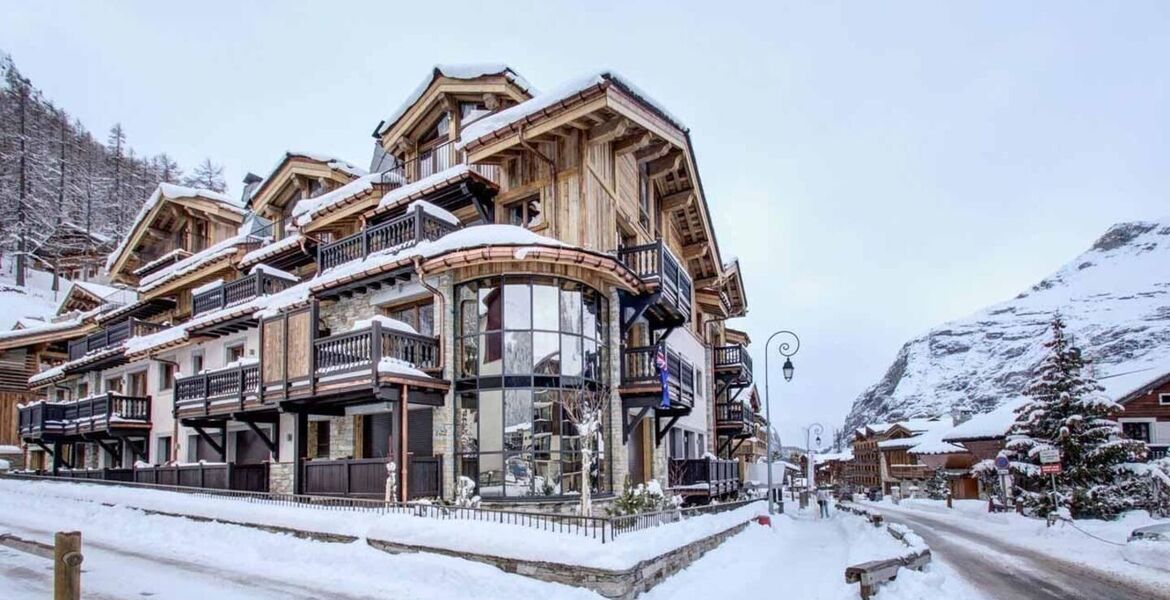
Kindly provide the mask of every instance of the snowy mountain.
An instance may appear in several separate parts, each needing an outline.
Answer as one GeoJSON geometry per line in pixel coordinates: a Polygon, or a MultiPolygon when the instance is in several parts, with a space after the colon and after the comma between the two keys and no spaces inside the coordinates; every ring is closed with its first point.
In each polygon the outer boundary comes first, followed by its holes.
{"type": "Polygon", "coordinates": [[[47,321],[54,316],[61,299],[72,284],[64,279],[59,281],[60,290],[56,292],[52,291],[52,275],[41,271],[29,269],[26,276],[26,287],[17,287],[12,271],[13,260],[7,259],[0,266],[0,331],[9,331],[19,322],[27,326],[36,326],[39,322],[47,321]]]}
{"type": "Polygon", "coordinates": [[[905,344],[883,378],[856,398],[846,422],[847,430],[869,422],[946,414],[955,407],[983,413],[1020,394],[1043,355],[1049,322],[1057,310],[1064,316],[1075,343],[1085,351],[1100,382],[1115,396],[1170,370],[1170,218],[1152,222],[1133,222],[1114,225],[1087,251],[1016,298],[989,307],[969,317],[941,325],[905,344]]]}

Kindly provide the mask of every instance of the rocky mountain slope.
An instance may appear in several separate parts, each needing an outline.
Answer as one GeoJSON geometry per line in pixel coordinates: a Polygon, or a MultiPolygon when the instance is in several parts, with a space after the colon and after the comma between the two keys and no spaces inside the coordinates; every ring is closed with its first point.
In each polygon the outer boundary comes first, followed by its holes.
{"type": "Polygon", "coordinates": [[[983,413],[1020,394],[1043,355],[1048,323],[1057,310],[1065,317],[1076,344],[1083,348],[1097,377],[1113,396],[1126,391],[1170,369],[1170,218],[1159,221],[1122,223],[1112,226],[1093,246],[1061,269],[1013,299],[989,307],[969,317],[941,325],[905,344],[883,378],[856,398],[846,422],[847,431],[864,423],[945,414],[955,407],[983,413]]]}

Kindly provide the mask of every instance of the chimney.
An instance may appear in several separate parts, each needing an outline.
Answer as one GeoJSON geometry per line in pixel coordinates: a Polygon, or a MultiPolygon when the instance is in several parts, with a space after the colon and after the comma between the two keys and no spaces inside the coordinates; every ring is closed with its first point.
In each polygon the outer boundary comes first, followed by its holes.
{"type": "Polygon", "coordinates": [[[250,205],[251,196],[254,190],[263,179],[255,174],[248,172],[243,180],[244,185],[241,199],[245,205],[245,206],[250,205]]]}
{"type": "Polygon", "coordinates": [[[953,425],[959,425],[969,420],[972,415],[970,410],[965,407],[951,407],[950,415],[953,425]]]}

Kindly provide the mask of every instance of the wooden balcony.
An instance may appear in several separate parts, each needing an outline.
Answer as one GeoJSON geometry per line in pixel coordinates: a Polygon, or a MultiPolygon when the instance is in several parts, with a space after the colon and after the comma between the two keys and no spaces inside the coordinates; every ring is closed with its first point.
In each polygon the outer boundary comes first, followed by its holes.
{"type": "Polygon", "coordinates": [[[747,349],[740,345],[718,346],[714,350],[714,366],[716,376],[731,383],[742,384],[752,383],[752,359],[747,349]]]}
{"type": "Polygon", "coordinates": [[[754,417],[750,409],[745,407],[743,403],[738,401],[720,402],[715,404],[715,412],[716,432],[718,436],[741,437],[750,437],[755,431],[754,417]]]}
{"type": "Polygon", "coordinates": [[[934,470],[925,465],[913,464],[915,465],[890,465],[889,469],[891,477],[901,480],[922,480],[929,479],[933,474],[934,470]]]}
{"type": "Polygon", "coordinates": [[[55,439],[100,438],[104,435],[116,437],[124,435],[145,434],[150,430],[150,398],[127,396],[109,392],[71,402],[56,403],[40,402],[19,409],[18,421],[21,438],[27,441],[51,440],[55,439]]]}
{"type": "Polygon", "coordinates": [[[78,360],[91,353],[96,353],[116,347],[129,338],[155,333],[163,329],[163,325],[147,322],[134,318],[130,318],[108,326],[81,339],[71,342],[68,348],[70,361],[78,360]]]}
{"type": "Polygon", "coordinates": [[[649,285],[652,290],[648,296],[623,299],[623,314],[630,308],[632,317],[628,320],[629,324],[639,316],[644,315],[653,328],[673,327],[688,323],[692,315],[693,283],[686,269],[661,241],[649,244],[618,249],[617,258],[643,281],[649,285]]]}
{"type": "Polygon", "coordinates": [[[664,343],[654,346],[627,348],[623,350],[621,368],[621,386],[619,390],[623,398],[623,405],[627,408],[656,408],[660,413],[688,414],[694,405],[694,366],[688,361],[664,343]],[[665,355],[668,374],[667,386],[669,395],[669,406],[664,407],[661,377],[656,358],[659,352],[665,355]]]}
{"type": "Polygon", "coordinates": [[[203,374],[180,378],[175,381],[174,400],[174,413],[177,418],[184,419],[224,416],[239,412],[265,408],[260,398],[260,364],[251,364],[208,372],[203,374]]]}
{"type": "Polygon", "coordinates": [[[192,303],[192,316],[197,316],[254,299],[261,296],[275,293],[281,291],[294,284],[291,280],[272,275],[260,270],[242,278],[224,284],[213,289],[202,292],[193,296],[192,303]]]}
{"type": "Polygon", "coordinates": [[[319,246],[317,259],[319,271],[324,271],[342,264],[363,259],[371,254],[383,251],[408,248],[426,240],[436,240],[458,229],[457,225],[438,218],[428,213],[419,206],[401,216],[365,228],[359,232],[336,241],[319,246]]]}
{"type": "MultiPolygon", "coordinates": [[[[395,392],[401,382],[416,383],[424,387],[441,383],[430,376],[441,369],[438,338],[386,328],[376,319],[369,328],[320,338],[313,341],[313,371],[315,378],[314,395],[318,397],[357,391],[368,396],[370,390],[386,387],[395,392]],[[403,362],[412,364],[414,368],[406,367],[403,362]]],[[[427,393],[425,389],[419,389],[410,402],[439,405],[443,402],[442,393],[427,393]]],[[[441,382],[445,392],[446,383],[441,382]]]]}
{"type": "Polygon", "coordinates": [[[684,497],[693,496],[702,496],[714,497],[735,493],[740,488],[739,462],[735,460],[726,460],[707,458],[697,459],[671,459],[668,466],[669,472],[669,487],[684,497]]]}

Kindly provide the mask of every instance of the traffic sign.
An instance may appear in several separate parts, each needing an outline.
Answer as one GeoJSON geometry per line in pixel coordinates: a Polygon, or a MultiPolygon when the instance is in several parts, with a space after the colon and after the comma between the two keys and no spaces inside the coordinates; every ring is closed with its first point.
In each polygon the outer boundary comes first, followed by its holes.
{"type": "Polygon", "coordinates": [[[1041,465],[1041,474],[1056,474],[1062,472],[1062,467],[1061,463],[1057,462],[1055,463],[1050,463],[1041,465]]]}
{"type": "Polygon", "coordinates": [[[1059,450],[1055,449],[1042,449],[1039,454],[1040,462],[1043,464],[1061,463],[1061,454],[1059,450]]]}
{"type": "Polygon", "coordinates": [[[1001,474],[1005,474],[1009,471],[1010,462],[1007,456],[1003,454],[999,454],[995,459],[994,462],[996,468],[1001,474]]]}

